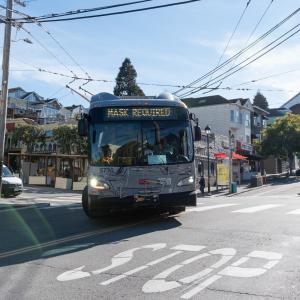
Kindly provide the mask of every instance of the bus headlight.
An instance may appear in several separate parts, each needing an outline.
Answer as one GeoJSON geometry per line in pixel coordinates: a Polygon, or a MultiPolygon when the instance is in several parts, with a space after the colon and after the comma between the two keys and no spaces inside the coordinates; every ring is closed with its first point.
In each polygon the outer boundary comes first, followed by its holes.
{"type": "Polygon", "coordinates": [[[194,184],[194,178],[195,177],[191,176],[190,177],[180,180],[177,185],[178,186],[180,187],[181,186],[191,185],[194,184]]]}
{"type": "Polygon", "coordinates": [[[98,178],[93,177],[93,179],[92,177],[89,181],[90,188],[91,187],[95,189],[104,190],[109,189],[109,185],[105,183],[100,181],[98,178]]]}

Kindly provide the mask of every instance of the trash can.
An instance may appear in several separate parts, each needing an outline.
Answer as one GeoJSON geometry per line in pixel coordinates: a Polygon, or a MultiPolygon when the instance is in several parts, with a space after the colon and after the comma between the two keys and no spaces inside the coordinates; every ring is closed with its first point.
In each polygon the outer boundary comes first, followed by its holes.
{"type": "Polygon", "coordinates": [[[236,182],[232,182],[231,185],[231,193],[237,193],[237,183],[236,182]]]}

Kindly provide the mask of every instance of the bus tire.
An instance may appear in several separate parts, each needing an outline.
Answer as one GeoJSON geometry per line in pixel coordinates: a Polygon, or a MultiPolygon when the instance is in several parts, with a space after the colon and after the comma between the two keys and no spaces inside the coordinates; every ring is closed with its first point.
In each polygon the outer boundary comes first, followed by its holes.
{"type": "Polygon", "coordinates": [[[168,211],[170,215],[175,215],[185,211],[186,210],[185,206],[180,206],[178,207],[172,207],[168,208],[168,211]]]}
{"type": "Polygon", "coordinates": [[[83,191],[82,198],[82,206],[83,210],[88,217],[91,218],[95,218],[97,217],[94,212],[93,212],[89,209],[88,200],[88,189],[86,186],[83,191]]]}

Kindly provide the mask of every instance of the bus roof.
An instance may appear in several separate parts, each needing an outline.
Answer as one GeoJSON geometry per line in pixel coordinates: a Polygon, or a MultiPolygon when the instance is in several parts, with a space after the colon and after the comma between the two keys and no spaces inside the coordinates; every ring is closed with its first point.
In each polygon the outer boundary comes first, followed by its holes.
{"type": "Polygon", "coordinates": [[[135,106],[163,106],[180,107],[187,108],[187,106],[178,98],[169,93],[164,93],[158,96],[158,98],[152,99],[122,99],[111,94],[107,93],[99,93],[101,94],[94,95],[91,100],[90,109],[98,107],[112,107],[135,106]],[[170,97],[170,95],[174,97],[170,97]]]}

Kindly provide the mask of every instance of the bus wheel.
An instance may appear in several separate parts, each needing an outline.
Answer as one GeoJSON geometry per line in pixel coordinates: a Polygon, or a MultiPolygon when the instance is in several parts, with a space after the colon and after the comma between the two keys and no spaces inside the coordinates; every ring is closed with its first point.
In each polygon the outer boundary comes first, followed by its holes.
{"type": "Polygon", "coordinates": [[[86,215],[90,218],[95,218],[96,216],[93,212],[92,213],[88,206],[88,189],[86,186],[85,188],[82,195],[82,207],[86,215]]]}
{"type": "Polygon", "coordinates": [[[179,207],[172,207],[168,208],[168,211],[170,215],[175,215],[185,211],[186,210],[185,206],[181,206],[179,207]]]}

